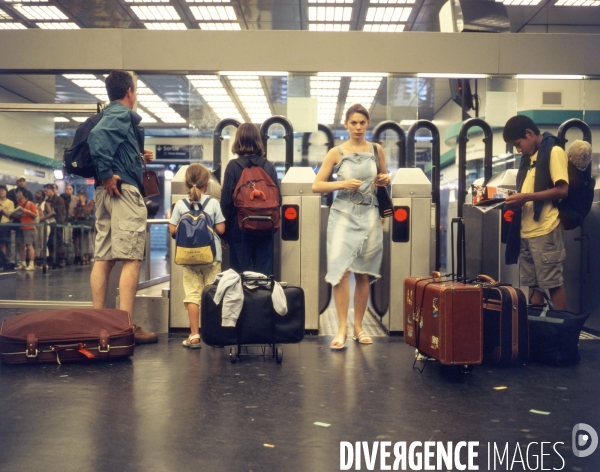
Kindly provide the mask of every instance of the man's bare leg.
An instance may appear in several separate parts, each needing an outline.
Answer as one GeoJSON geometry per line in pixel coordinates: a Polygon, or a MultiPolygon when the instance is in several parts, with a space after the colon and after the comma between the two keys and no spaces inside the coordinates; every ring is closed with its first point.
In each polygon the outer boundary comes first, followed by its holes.
{"type": "Polygon", "coordinates": [[[119,289],[120,309],[126,311],[133,316],[133,309],[139,281],[139,275],[142,262],[137,260],[124,260],[119,283],[119,289]]]}
{"type": "Polygon", "coordinates": [[[94,308],[98,309],[105,308],[106,297],[109,277],[112,269],[116,261],[101,261],[95,261],[91,272],[90,281],[94,308]]]}

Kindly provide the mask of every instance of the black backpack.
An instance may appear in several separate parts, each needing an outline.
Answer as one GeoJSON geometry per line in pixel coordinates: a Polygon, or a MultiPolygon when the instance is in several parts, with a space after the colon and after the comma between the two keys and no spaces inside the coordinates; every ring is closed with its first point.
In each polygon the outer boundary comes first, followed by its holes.
{"type": "Polygon", "coordinates": [[[565,230],[575,229],[583,224],[585,218],[591,209],[594,196],[595,180],[591,175],[591,162],[584,171],[580,171],[576,166],[569,161],[568,166],[569,183],[568,196],[558,203],[559,216],[565,230]]]}
{"type": "Polygon", "coordinates": [[[101,112],[89,118],[77,127],[72,145],[64,151],[63,158],[63,164],[64,170],[67,174],[71,174],[86,178],[95,177],[95,171],[87,140],[91,131],[98,123],[104,114],[101,112]]]}

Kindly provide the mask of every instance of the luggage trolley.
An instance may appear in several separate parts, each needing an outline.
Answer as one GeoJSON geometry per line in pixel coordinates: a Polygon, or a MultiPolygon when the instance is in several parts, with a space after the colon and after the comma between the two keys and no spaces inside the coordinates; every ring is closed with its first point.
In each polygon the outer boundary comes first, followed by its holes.
{"type": "MultiPolygon", "coordinates": [[[[281,283],[287,306],[287,313],[281,316],[274,310],[272,297],[275,286],[275,276],[254,277],[241,274],[243,297],[243,305],[235,327],[222,327],[222,303],[217,306],[214,301],[217,288],[217,284],[208,285],[203,291],[201,302],[201,312],[202,340],[208,345],[216,347],[230,346],[230,361],[235,364],[241,355],[267,355],[267,349],[271,347],[271,356],[280,364],[283,359],[283,348],[278,344],[297,343],[303,340],[305,324],[305,305],[303,288],[281,283]],[[248,354],[248,347],[260,347],[261,354],[248,354]],[[246,354],[242,354],[242,348],[246,348],[246,354]]],[[[248,219],[269,221],[274,226],[273,220],[266,216],[252,216],[244,218],[244,224],[248,219]]]]}

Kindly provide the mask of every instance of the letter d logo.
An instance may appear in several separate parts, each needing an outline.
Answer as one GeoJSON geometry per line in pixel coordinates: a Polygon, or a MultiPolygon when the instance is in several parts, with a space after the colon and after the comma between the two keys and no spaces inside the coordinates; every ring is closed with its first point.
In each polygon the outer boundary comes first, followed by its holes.
{"type": "Polygon", "coordinates": [[[594,428],[584,423],[580,423],[575,425],[572,431],[572,447],[574,455],[578,457],[586,457],[591,455],[596,449],[598,445],[598,436],[594,428]],[[578,448],[586,446],[583,450],[578,448]],[[584,434],[577,434],[581,432],[584,434]]]}

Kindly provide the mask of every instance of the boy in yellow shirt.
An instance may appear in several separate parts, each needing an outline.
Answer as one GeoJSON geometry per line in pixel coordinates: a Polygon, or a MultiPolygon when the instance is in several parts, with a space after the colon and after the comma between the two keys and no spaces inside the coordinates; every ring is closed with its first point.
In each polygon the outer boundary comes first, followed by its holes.
{"type": "Polygon", "coordinates": [[[553,202],[565,198],[568,193],[568,157],[564,150],[558,146],[558,139],[547,132],[542,134],[530,117],[519,115],[509,119],[505,125],[503,135],[504,141],[514,146],[523,155],[517,178],[517,193],[508,197],[506,201],[507,205],[522,207],[521,223],[520,272],[521,285],[530,287],[530,296],[533,303],[543,303],[542,295],[538,292],[532,292],[535,287],[548,290],[556,310],[566,310],[566,295],[563,284],[563,261],[566,255],[564,245],[563,229],[559,219],[559,213],[553,202]]]}

